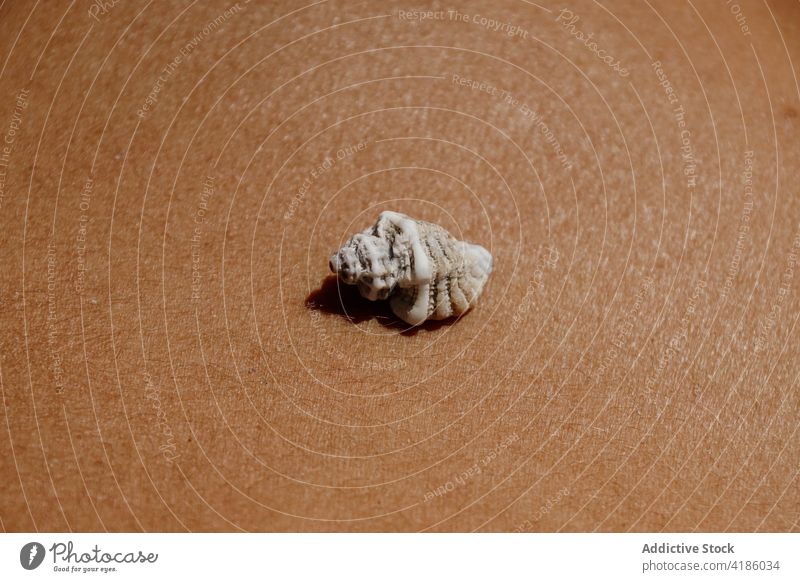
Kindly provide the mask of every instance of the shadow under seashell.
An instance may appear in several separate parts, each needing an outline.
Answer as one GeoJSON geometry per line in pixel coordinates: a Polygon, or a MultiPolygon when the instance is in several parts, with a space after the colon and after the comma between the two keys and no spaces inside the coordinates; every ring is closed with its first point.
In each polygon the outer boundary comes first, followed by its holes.
{"type": "Polygon", "coordinates": [[[378,301],[369,301],[363,298],[356,287],[348,285],[338,280],[337,275],[328,275],[317,288],[306,297],[305,304],[306,308],[342,317],[354,323],[359,323],[374,319],[383,326],[390,329],[398,330],[401,335],[415,335],[420,331],[433,331],[443,327],[448,327],[460,319],[455,317],[444,320],[428,320],[417,326],[413,327],[399,319],[390,309],[388,300],[378,301]]]}

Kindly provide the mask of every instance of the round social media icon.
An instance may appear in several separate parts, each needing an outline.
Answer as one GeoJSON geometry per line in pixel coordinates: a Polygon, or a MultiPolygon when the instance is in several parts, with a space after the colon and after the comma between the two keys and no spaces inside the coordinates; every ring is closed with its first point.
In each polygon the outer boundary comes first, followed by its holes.
{"type": "Polygon", "coordinates": [[[41,565],[45,557],[45,549],[43,545],[37,542],[30,542],[23,546],[20,552],[20,562],[23,568],[27,570],[32,570],[41,565]]]}

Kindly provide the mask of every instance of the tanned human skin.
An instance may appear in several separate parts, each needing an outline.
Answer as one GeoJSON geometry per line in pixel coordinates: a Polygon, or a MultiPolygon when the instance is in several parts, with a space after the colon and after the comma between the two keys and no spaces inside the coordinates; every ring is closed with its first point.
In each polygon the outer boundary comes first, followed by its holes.
{"type": "Polygon", "coordinates": [[[7,531],[798,531],[800,516],[800,345],[797,326],[800,303],[800,85],[800,5],[795,1],[522,2],[240,2],[4,2],[0,7],[0,253],[1,527],[7,531]],[[434,222],[493,253],[495,268],[477,306],[460,319],[407,328],[382,302],[370,303],[329,274],[328,258],[351,234],[367,228],[386,209],[434,222]]]}

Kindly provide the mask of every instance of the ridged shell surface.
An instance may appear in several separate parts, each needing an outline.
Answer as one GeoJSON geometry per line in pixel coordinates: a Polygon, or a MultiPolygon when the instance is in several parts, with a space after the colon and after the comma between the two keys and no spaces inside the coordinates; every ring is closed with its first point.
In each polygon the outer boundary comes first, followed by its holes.
{"type": "Polygon", "coordinates": [[[476,303],[492,271],[493,261],[491,254],[480,245],[457,240],[439,225],[411,218],[401,213],[384,211],[373,226],[351,237],[349,241],[331,257],[329,265],[344,283],[357,286],[361,295],[370,300],[389,299],[392,311],[402,320],[412,325],[418,325],[428,319],[440,320],[465,313],[476,303]]]}

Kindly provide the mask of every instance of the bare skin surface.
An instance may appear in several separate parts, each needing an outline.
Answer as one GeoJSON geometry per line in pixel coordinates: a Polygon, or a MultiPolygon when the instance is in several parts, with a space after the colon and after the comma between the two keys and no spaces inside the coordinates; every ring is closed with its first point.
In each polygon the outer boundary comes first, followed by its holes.
{"type": "Polygon", "coordinates": [[[4,403],[0,444],[0,522],[6,531],[443,531],[798,531],[800,527],[799,341],[800,173],[799,4],[793,1],[719,2],[465,2],[456,7],[422,2],[110,3],[6,2],[0,6],[0,299],[0,383],[4,403]],[[388,208],[440,224],[458,238],[484,245],[494,256],[494,271],[478,306],[457,322],[432,322],[410,331],[382,303],[370,304],[328,277],[329,254],[388,208]]]}

